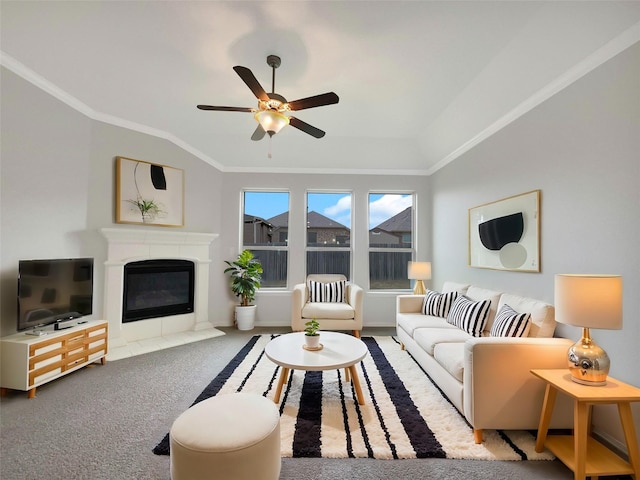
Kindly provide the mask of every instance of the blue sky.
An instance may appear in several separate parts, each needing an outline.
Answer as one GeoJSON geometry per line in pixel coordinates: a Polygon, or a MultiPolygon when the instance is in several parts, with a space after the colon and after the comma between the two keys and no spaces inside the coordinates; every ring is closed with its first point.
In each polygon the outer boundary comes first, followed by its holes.
{"type": "MultiPolygon", "coordinates": [[[[344,225],[351,228],[351,195],[347,193],[313,193],[309,192],[308,197],[310,211],[315,211],[344,225]]],[[[280,214],[289,210],[289,194],[285,192],[245,192],[245,213],[267,219],[280,214]]],[[[412,205],[412,195],[406,194],[370,194],[369,199],[369,229],[374,227],[412,205]]]]}

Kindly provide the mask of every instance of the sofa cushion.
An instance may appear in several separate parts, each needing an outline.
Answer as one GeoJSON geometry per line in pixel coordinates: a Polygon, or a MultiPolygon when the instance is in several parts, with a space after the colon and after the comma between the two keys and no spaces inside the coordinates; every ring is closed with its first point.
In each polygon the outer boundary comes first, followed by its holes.
{"type": "Polygon", "coordinates": [[[432,316],[419,313],[405,313],[401,314],[397,314],[396,321],[397,319],[397,325],[400,327],[411,336],[413,336],[414,332],[417,328],[441,328],[456,329],[458,328],[447,323],[446,319],[439,317],[432,316]]]}
{"type": "Polygon", "coordinates": [[[551,305],[536,299],[509,294],[503,294],[500,299],[498,306],[498,310],[506,303],[518,312],[527,312],[531,314],[530,323],[530,329],[528,337],[549,338],[553,337],[556,326],[554,315],[554,307],[551,305]]]}
{"type": "Polygon", "coordinates": [[[341,303],[345,302],[346,281],[342,280],[343,281],[330,282],[326,283],[310,280],[308,281],[309,295],[309,302],[318,302],[341,303]]]}
{"type": "Polygon", "coordinates": [[[530,329],[530,314],[526,312],[521,314],[517,312],[507,304],[504,304],[500,309],[497,314],[490,332],[490,336],[495,337],[526,337],[530,329]]]}
{"type": "Polygon", "coordinates": [[[479,301],[487,299],[491,300],[491,304],[484,329],[487,335],[490,330],[496,314],[498,310],[498,304],[503,292],[501,292],[487,289],[471,285],[468,289],[465,295],[472,300],[479,301]]]}
{"type": "Polygon", "coordinates": [[[342,303],[316,302],[314,303],[306,303],[302,310],[302,318],[311,319],[309,318],[324,319],[347,320],[355,318],[355,309],[347,303],[342,303]]]}
{"type": "Polygon", "coordinates": [[[441,293],[430,290],[427,290],[424,299],[422,307],[422,313],[426,315],[431,315],[439,317],[446,318],[449,312],[451,306],[459,294],[456,292],[441,293]]]}
{"type": "Polygon", "coordinates": [[[460,382],[463,382],[464,362],[464,343],[460,342],[461,343],[438,343],[434,349],[434,359],[449,373],[460,382]]]}
{"type": "Polygon", "coordinates": [[[418,345],[430,355],[434,355],[435,346],[442,343],[463,343],[472,336],[462,330],[457,328],[419,328],[414,331],[413,338],[418,345]]]}
{"type": "Polygon", "coordinates": [[[447,322],[454,325],[475,337],[481,337],[484,329],[491,304],[491,300],[487,299],[476,302],[463,295],[457,298],[451,308],[447,318],[447,322]]]}
{"type": "Polygon", "coordinates": [[[466,294],[470,284],[463,284],[450,281],[446,281],[443,283],[442,292],[445,293],[452,292],[456,292],[460,294],[466,294]]]}

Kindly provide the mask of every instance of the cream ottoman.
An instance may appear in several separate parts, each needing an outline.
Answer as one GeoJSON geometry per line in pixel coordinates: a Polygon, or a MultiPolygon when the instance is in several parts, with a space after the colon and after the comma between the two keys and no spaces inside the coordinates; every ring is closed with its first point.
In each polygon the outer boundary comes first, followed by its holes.
{"type": "Polygon", "coordinates": [[[235,393],[211,397],[194,405],[178,417],[173,424],[170,431],[170,464],[172,480],[278,480],[281,468],[280,435],[280,418],[278,409],[274,402],[260,395],[241,393],[235,393]]]}

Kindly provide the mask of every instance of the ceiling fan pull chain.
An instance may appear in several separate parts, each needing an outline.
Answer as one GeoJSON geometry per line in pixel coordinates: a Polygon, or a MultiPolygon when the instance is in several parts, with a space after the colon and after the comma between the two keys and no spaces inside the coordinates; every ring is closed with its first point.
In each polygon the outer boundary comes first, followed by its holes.
{"type": "Polygon", "coordinates": [[[269,148],[267,157],[270,159],[272,158],[272,152],[271,154],[272,146],[272,136],[269,136],[269,148]]]}

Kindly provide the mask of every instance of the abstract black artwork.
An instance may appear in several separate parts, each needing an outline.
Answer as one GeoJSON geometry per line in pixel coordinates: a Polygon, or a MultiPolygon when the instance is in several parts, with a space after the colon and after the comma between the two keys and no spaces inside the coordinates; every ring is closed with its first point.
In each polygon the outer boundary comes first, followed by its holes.
{"type": "Polygon", "coordinates": [[[501,250],[506,244],[514,242],[519,242],[522,237],[524,227],[523,212],[513,214],[492,219],[482,223],[478,227],[480,239],[485,248],[492,250],[501,250]]]}
{"type": "Polygon", "coordinates": [[[540,237],[539,190],[510,197],[469,209],[469,250],[468,265],[473,267],[532,272],[540,272],[539,241],[540,237]]]}

